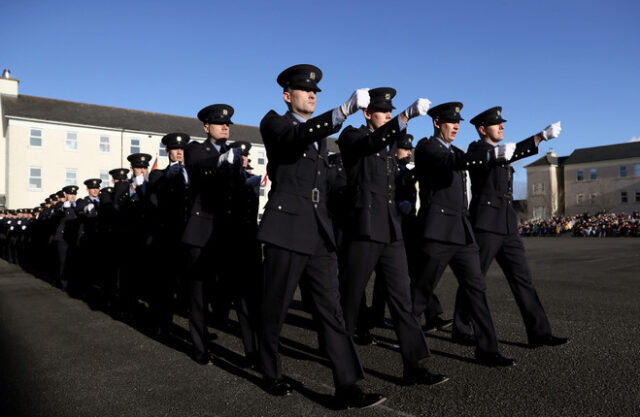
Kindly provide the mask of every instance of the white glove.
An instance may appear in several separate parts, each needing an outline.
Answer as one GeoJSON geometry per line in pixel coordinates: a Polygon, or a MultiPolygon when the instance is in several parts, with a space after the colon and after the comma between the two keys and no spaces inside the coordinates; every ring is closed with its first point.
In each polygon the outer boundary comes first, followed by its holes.
{"type": "Polygon", "coordinates": [[[134,178],[134,184],[137,186],[141,186],[144,182],[144,174],[140,174],[134,178]]]}
{"type": "Polygon", "coordinates": [[[227,163],[231,165],[241,159],[239,155],[240,150],[237,148],[231,148],[226,152],[221,155],[218,160],[217,166],[220,167],[223,163],[227,163]]]}
{"type": "Polygon", "coordinates": [[[340,108],[343,114],[348,117],[350,115],[354,113],[359,109],[364,109],[368,107],[370,103],[369,88],[362,88],[356,90],[351,96],[348,101],[341,105],[340,108]]]}
{"type": "Polygon", "coordinates": [[[515,151],[516,144],[512,142],[508,142],[500,145],[494,148],[494,153],[496,160],[501,161],[507,161],[511,159],[515,151]]]}
{"type": "Polygon", "coordinates": [[[94,209],[95,207],[93,203],[90,203],[86,205],[83,210],[85,212],[83,213],[88,213],[94,209]]]}
{"type": "Polygon", "coordinates": [[[545,140],[549,140],[558,137],[562,129],[561,126],[561,122],[559,121],[557,122],[552,124],[547,127],[542,131],[538,134],[545,140]]]}
{"type": "Polygon", "coordinates": [[[417,116],[422,116],[426,115],[428,110],[431,103],[428,99],[424,98],[418,98],[414,103],[404,110],[404,113],[407,119],[411,119],[417,116]]]}
{"type": "Polygon", "coordinates": [[[65,208],[69,208],[71,206],[71,202],[70,201],[66,201],[63,203],[63,207],[65,208]]]}

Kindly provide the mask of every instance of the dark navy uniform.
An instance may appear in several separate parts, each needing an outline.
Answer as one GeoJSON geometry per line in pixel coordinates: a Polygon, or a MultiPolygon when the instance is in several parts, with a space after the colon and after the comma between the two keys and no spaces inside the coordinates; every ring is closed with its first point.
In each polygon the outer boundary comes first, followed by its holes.
{"type": "MultiPolygon", "coordinates": [[[[186,250],[181,240],[189,213],[190,189],[190,181],[183,161],[171,161],[165,169],[156,169],[149,174],[150,196],[150,202],[152,209],[152,251],[160,258],[168,262],[157,262],[154,274],[154,281],[151,288],[151,308],[155,329],[159,336],[168,336],[171,330],[174,308],[174,295],[178,291],[179,285],[183,279],[184,266],[186,261],[186,250]]],[[[184,149],[190,141],[190,136],[185,133],[176,132],[167,134],[162,138],[162,142],[169,151],[176,149],[184,149]]]]}
{"type": "MultiPolygon", "coordinates": [[[[298,283],[305,288],[313,302],[323,335],[324,349],[333,364],[334,382],[337,388],[350,386],[363,377],[363,371],[353,344],[345,329],[341,310],[337,275],[336,244],[327,206],[329,168],[326,137],[340,129],[340,124],[334,124],[333,112],[329,111],[304,122],[289,112],[281,116],[271,109],[261,121],[260,130],[269,160],[267,170],[272,186],[258,232],[258,240],[264,242],[265,268],[261,313],[262,318],[260,356],[262,368],[267,384],[277,388],[282,375],[280,356],[278,352],[280,333],[291,301],[298,283]]],[[[322,75],[319,69],[309,65],[301,65],[284,70],[277,80],[281,86],[319,92],[316,83],[322,75]]],[[[276,394],[283,395],[291,390],[284,386],[276,394]]]]}
{"type": "MultiPolygon", "coordinates": [[[[471,178],[472,199],[470,208],[471,214],[471,221],[480,251],[480,262],[482,274],[486,274],[495,257],[507,279],[524,321],[529,341],[551,335],[551,326],[533,285],[531,273],[526,257],[523,243],[518,233],[517,217],[512,205],[513,195],[513,169],[509,163],[537,154],[539,150],[533,136],[517,143],[513,157],[507,162],[493,162],[486,164],[472,164],[468,166],[471,178]]],[[[463,294],[457,294],[455,328],[457,332],[471,334],[473,330],[469,316],[469,305],[463,294]]],[[[476,126],[489,126],[506,122],[501,115],[501,107],[494,107],[474,117],[470,122],[476,126]]],[[[468,154],[481,158],[494,150],[495,146],[481,139],[469,145],[468,154]]]]}
{"type": "MultiPolygon", "coordinates": [[[[395,199],[395,179],[397,168],[395,153],[398,139],[402,137],[406,126],[400,127],[399,115],[372,132],[367,126],[345,128],[338,141],[347,175],[348,183],[353,197],[346,234],[346,270],[341,274],[342,302],[347,330],[350,334],[354,334],[364,291],[373,271],[376,270],[376,279],[385,279],[391,312],[403,359],[405,371],[417,367],[418,362],[431,355],[418,322],[412,312],[408,269],[400,218],[395,199]]],[[[387,111],[392,110],[391,99],[396,93],[390,87],[370,90],[371,102],[369,109],[387,111]]]]}
{"type": "MultiPolygon", "coordinates": [[[[233,265],[226,261],[227,249],[225,239],[231,231],[231,226],[226,219],[230,206],[226,192],[227,185],[235,171],[226,164],[219,167],[219,158],[229,150],[225,139],[215,142],[208,138],[204,143],[190,142],[185,149],[185,164],[191,185],[189,214],[181,240],[187,247],[187,268],[186,272],[189,282],[189,302],[190,306],[189,327],[194,350],[193,355],[196,361],[203,364],[210,363],[210,355],[208,351],[208,337],[205,316],[205,282],[208,287],[215,279],[224,280],[233,275],[233,265]]],[[[204,124],[229,125],[234,111],[231,106],[224,104],[215,104],[204,108],[198,113],[198,117],[204,124]]],[[[232,165],[236,166],[240,159],[239,153],[235,153],[232,165]]]]}

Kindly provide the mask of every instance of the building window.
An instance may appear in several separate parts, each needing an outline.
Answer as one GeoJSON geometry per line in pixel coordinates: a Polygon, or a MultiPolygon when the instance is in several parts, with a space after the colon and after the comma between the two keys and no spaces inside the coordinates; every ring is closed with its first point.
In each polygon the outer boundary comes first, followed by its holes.
{"type": "Polygon", "coordinates": [[[628,201],[627,193],[626,191],[622,191],[621,193],[620,191],[620,201],[623,203],[627,203],[628,201]]]}
{"type": "Polygon", "coordinates": [[[65,185],[76,185],[77,183],[77,169],[73,168],[67,168],[65,171],[65,185]]]}
{"type": "Polygon", "coordinates": [[[534,184],[533,185],[533,194],[535,195],[539,195],[544,194],[544,183],[536,183],[534,184]]]}
{"type": "Polygon", "coordinates": [[[140,140],[138,139],[131,139],[130,154],[139,153],[140,153],[140,140]]]}
{"type": "Polygon", "coordinates": [[[590,193],[589,198],[589,202],[591,205],[595,204],[597,197],[597,193],[590,193]]]}
{"type": "Polygon", "coordinates": [[[42,147],[42,131],[38,129],[31,129],[30,132],[30,142],[29,140],[30,147],[42,147]]]}
{"type": "Polygon", "coordinates": [[[78,148],[77,137],[77,133],[73,132],[67,132],[66,141],[66,150],[76,151],[78,148]]]}
{"type": "Polygon", "coordinates": [[[263,151],[259,151],[258,154],[258,165],[264,165],[265,163],[265,152],[263,151]]]}
{"type": "Polygon", "coordinates": [[[159,151],[158,155],[162,157],[166,157],[167,155],[166,151],[165,150],[165,145],[162,144],[162,142],[160,142],[159,149],[159,151]]]}
{"type": "Polygon", "coordinates": [[[42,191],[42,167],[29,167],[29,190],[34,191],[42,191]]]}
{"type": "Polygon", "coordinates": [[[101,187],[106,187],[111,185],[111,176],[110,176],[108,171],[106,170],[100,170],[99,177],[102,181],[101,183],[101,187]]]}
{"type": "Polygon", "coordinates": [[[627,171],[626,166],[620,166],[619,169],[620,170],[619,173],[620,177],[626,177],[627,175],[627,171]]]}
{"type": "Polygon", "coordinates": [[[638,164],[634,164],[634,176],[640,176],[640,163],[636,163],[638,164]]]}
{"type": "Polygon", "coordinates": [[[584,179],[584,177],[583,170],[577,170],[577,181],[583,181],[584,179]]]}
{"type": "Polygon", "coordinates": [[[591,168],[589,172],[590,178],[590,180],[596,180],[597,178],[597,172],[596,168],[591,168]]]}
{"type": "Polygon", "coordinates": [[[582,205],[584,202],[584,194],[582,193],[577,193],[576,196],[576,202],[578,206],[582,205]]]}
{"type": "Polygon", "coordinates": [[[109,153],[110,151],[110,138],[107,136],[100,136],[99,149],[100,152],[105,153],[109,153]]]}
{"type": "Polygon", "coordinates": [[[635,191],[635,202],[640,202],[640,191],[635,191]]]}

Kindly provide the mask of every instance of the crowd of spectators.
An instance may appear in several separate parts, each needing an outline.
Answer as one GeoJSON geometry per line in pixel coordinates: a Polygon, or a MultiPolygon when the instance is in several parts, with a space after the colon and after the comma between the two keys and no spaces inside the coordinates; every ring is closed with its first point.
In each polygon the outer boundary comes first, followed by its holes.
{"type": "Polygon", "coordinates": [[[619,213],[615,213],[603,211],[591,216],[586,212],[581,215],[571,216],[572,217],[556,216],[544,219],[522,222],[519,231],[521,236],[547,236],[556,237],[566,235],[577,237],[640,237],[640,212],[637,210],[631,214],[619,213]]]}

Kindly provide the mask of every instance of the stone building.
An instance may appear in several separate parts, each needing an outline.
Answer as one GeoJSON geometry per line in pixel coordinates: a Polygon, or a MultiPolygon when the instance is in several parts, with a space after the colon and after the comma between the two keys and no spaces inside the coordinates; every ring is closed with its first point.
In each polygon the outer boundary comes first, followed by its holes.
{"type": "Polygon", "coordinates": [[[555,215],[566,215],[570,216],[587,212],[592,214],[604,210],[608,211],[630,213],[640,208],[640,141],[619,144],[577,149],[568,157],[559,157],[552,151],[527,166],[527,185],[528,214],[530,219],[544,218],[555,215]]]}
{"type": "MultiPolygon", "coordinates": [[[[168,161],[160,141],[165,134],[174,131],[181,131],[189,134],[193,139],[201,141],[205,139],[202,123],[194,118],[46,98],[19,94],[19,80],[13,78],[6,69],[0,78],[0,140],[0,207],[13,208],[36,207],[50,194],[59,190],[66,185],[80,185],[79,198],[87,194],[82,183],[86,178],[101,178],[104,186],[111,185],[109,170],[121,167],[130,167],[126,158],[130,153],[141,152],[151,154],[154,160],[158,159],[158,168],[166,167],[168,161]]],[[[230,126],[230,141],[243,140],[253,143],[249,156],[256,175],[266,174],[266,154],[258,128],[254,126],[235,124],[230,126]]],[[[261,188],[261,210],[266,202],[267,189],[261,188]]]]}

